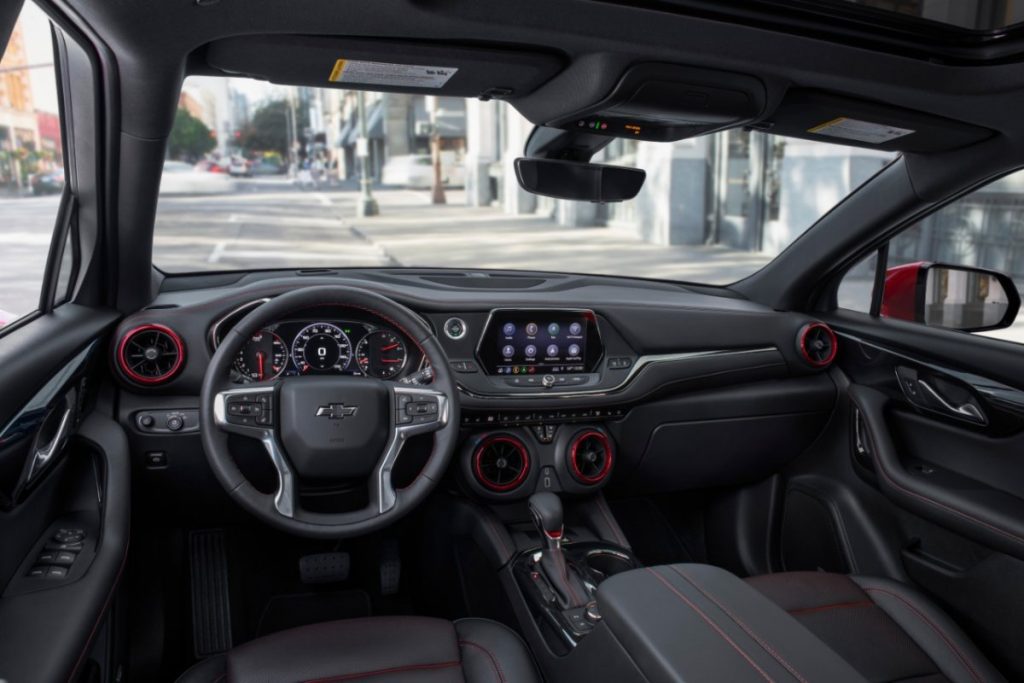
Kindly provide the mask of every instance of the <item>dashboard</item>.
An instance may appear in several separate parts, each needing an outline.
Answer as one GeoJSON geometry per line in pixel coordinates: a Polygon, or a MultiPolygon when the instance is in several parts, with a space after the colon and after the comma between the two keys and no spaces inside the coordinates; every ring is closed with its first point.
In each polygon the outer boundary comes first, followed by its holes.
{"type": "MultiPolygon", "coordinates": [[[[458,479],[476,496],[488,500],[513,500],[545,487],[582,494],[603,486],[610,474],[654,490],[731,482],[741,474],[761,476],[811,440],[830,409],[834,387],[822,367],[812,367],[800,353],[801,336],[811,320],[804,314],[774,311],[740,299],[713,295],[670,284],[556,275],[461,275],[437,271],[298,274],[274,272],[174,278],[149,308],[126,317],[114,332],[111,351],[122,389],[119,409],[135,449],[146,456],[145,468],[176,492],[191,491],[194,471],[206,467],[193,439],[201,430],[197,404],[208,364],[221,339],[257,306],[298,287],[338,284],[367,289],[406,305],[433,330],[459,393],[461,448],[458,479]],[[155,361],[145,360],[150,349],[157,351],[155,361]]],[[[293,311],[250,336],[233,362],[233,380],[241,384],[295,376],[324,375],[368,376],[395,383],[429,384],[434,372],[414,339],[392,321],[364,309],[338,304],[293,311]]]]}

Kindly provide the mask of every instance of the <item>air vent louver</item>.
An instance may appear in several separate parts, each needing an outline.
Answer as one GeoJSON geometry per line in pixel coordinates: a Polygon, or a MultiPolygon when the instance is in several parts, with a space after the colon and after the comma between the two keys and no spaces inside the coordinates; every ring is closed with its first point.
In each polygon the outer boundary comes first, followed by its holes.
{"type": "Polygon", "coordinates": [[[605,480],[612,468],[614,455],[611,443],[607,436],[601,432],[594,430],[589,430],[581,433],[574,438],[570,445],[568,461],[571,472],[574,478],[581,483],[588,485],[596,485],[605,480]]]}
{"type": "Polygon", "coordinates": [[[132,329],[123,335],[118,345],[117,356],[118,367],[128,380],[145,385],[156,385],[168,381],[178,373],[184,362],[184,345],[179,336],[170,328],[156,324],[147,324],[132,329]]]}
{"type": "Polygon", "coordinates": [[[474,451],[473,460],[473,471],[479,483],[491,491],[500,492],[509,492],[519,487],[527,478],[530,468],[530,456],[523,442],[513,436],[497,435],[488,437],[481,442],[474,451]]]}
{"type": "Polygon", "coordinates": [[[802,358],[811,366],[817,368],[825,368],[831,364],[837,354],[837,339],[835,333],[826,325],[822,323],[811,323],[804,326],[799,332],[797,345],[802,358]]]}

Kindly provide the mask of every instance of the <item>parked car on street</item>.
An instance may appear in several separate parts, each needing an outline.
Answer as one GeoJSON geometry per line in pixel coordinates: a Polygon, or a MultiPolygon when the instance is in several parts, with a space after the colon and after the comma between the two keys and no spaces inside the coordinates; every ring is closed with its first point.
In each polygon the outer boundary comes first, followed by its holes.
{"type": "Polygon", "coordinates": [[[164,162],[163,171],[160,187],[160,194],[164,195],[179,194],[215,194],[228,193],[234,191],[236,186],[233,180],[225,173],[201,171],[184,162],[168,160],[164,162]]]}
{"type": "Polygon", "coordinates": [[[60,193],[63,189],[65,181],[64,171],[62,169],[36,173],[31,176],[30,181],[31,191],[33,195],[43,195],[60,193]]]}
{"type": "Polygon", "coordinates": [[[240,156],[232,156],[227,167],[228,174],[234,177],[250,177],[252,174],[252,163],[240,156]]]}
{"type": "MultiPolygon", "coordinates": [[[[387,185],[399,186],[413,189],[428,189],[433,186],[434,176],[433,162],[431,155],[424,154],[395,156],[387,160],[382,170],[382,184],[387,185]]],[[[465,182],[464,166],[456,161],[454,155],[442,154],[442,179],[445,187],[462,187],[465,182]]]]}

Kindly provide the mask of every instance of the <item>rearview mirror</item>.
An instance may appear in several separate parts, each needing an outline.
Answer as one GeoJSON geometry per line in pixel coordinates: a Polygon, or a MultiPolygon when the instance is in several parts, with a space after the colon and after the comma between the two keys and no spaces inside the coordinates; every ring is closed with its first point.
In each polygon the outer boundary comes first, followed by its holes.
{"type": "Polygon", "coordinates": [[[647,173],[641,169],[562,160],[537,158],[517,158],[515,162],[516,177],[522,188],[531,193],[562,199],[598,202],[617,202],[634,198],[642,187],[647,173]]]}
{"type": "Polygon", "coordinates": [[[917,322],[930,326],[972,332],[1005,328],[1014,322],[1020,306],[1020,296],[1011,278],[999,272],[977,268],[920,262],[887,268],[880,314],[884,317],[917,322]]]}

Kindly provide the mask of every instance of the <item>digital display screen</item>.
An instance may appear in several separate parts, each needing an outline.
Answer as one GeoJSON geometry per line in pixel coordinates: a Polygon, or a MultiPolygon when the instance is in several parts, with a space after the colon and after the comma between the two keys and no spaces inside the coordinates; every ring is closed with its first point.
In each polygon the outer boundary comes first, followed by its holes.
{"type": "Polygon", "coordinates": [[[593,314],[588,311],[528,311],[508,310],[493,313],[480,348],[481,359],[490,374],[503,375],[557,374],[589,372],[601,354],[600,340],[593,314]]]}

